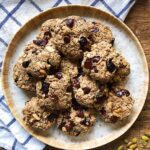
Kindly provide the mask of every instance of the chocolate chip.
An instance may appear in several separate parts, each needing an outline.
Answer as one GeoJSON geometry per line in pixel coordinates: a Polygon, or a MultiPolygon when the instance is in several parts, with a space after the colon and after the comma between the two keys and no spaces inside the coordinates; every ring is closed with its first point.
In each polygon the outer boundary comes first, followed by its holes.
{"type": "Polygon", "coordinates": [[[98,73],[98,71],[96,67],[94,67],[94,72],[97,73],[98,73]]]}
{"type": "Polygon", "coordinates": [[[73,128],[75,124],[74,125],[73,121],[69,121],[65,126],[65,127],[67,131],[71,131],[73,128]]]}
{"type": "Polygon", "coordinates": [[[78,89],[80,88],[80,84],[78,80],[78,79],[75,78],[75,80],[74,78],[72,82],[73,86],[74,87],[78,89]]]}
{"type": "Polygon", "coordinates": [[[90,124],[90,119],[88,118],[83,119],[85,120],[80,121],[81,124],[86,126],[90,126],[91,122],[90,124]]]}
{"type": "Polygon", "coordinates": [[[55,77],[59,79],[61,79],[63,77],[61,72],[57,72],[56,74],[55,72],[55,77]]]}
{"type": "Polygon", "coordinates": [[[30,77],[28,78],[32,78],[33,77],[31,73],[27,73],[27,75],[30,77]]]}
{"type": "Polygon", "coordinates": [[[121,97],[125,95],[125,96],[129,96],[130,94],[130,92],[129,91],[125,89],[120,89],[122,90],[117,90],[116,92],[116,96],[121,97]]]}
{"type": "Polygon", "coordinates": [[[57,73],[58,71],[58,69],[56,67],[52,66],[51,67],[48,71],[47,69],[47,74],[49,75],[53,75],[57,73]]]}
{"type": "Polygon", "coordinates": [[[73,90],[72,85],[71,85],[67,87],[67,92],[72,92],[73,90]]]}
{"type": "Polygon", "coordinates": [[[110,59],[106,61],[107,70],[110,72],[112,72],[116,70],[116,66],[115,65],[112,61],[112,59],[110,59]]]}
{"type": "Polygon", "coordinates": [[[93,24],[95,24],[93,25],[97,24],[94,20],[92,23],[93,24]]]}
{"type": "Polygon", "coordinates": [[[66,44],[70,43],[70,36],[69,35],[65,35],[64,38],[64,43],[66,44]]]}
{"type": "Polygon", "coordinates": [[[99,104],[103,104],[103,103],[107,98],[107,96],[105,95],[98,96],[100,95],[96,96],[96,103],[99,104]]]}
{"type": "Polygon", "coordinates": [[[44,94],[48,94],[49,88],[49,83],[44,82],[43,81],[41,90],[44,94]]]}
{"type": "Polygon", "coordinates": [[[84,94],[89,94],[91,90],[89,87],[85,87],[81,89],[84,91],[84,94]]]}
{"type": "Polygon", "coordinates": [[[73,109],[77,110],[81,110],[79,109],[84,110],[82,109],[86,110],[87,108],[86,109],[83,105],[82,107],[80,104],[79,105],[75,98],[72,98],[72,105],[73,109]]]}
{"type": "Polygon", "coordinates": [[[76,132],[75,135],[76,136],[80,135],[81,132],[79,131],[74,131],[76,132]]]}
{"type": "Polygon", "coordinates": [[[65,122],[61,122],[61,123],[58,127],[59,129],[63,129],[61,128],[64,127],[66,123],[65,122]]]}
{"type": "Polygon", "coordinates": [[[46,45],[48,42],[48,40],[44,39],[36,39],[38,40],[33,40],[33,43],[39,46],[46,46],[46,45]]]}
{"type": "Polygon", "coordinates": [[[116,123],[118,121],[118,117],[116,116],[111,116],[110,120],[112,123],[116,123]]]}
{"type": "Polygon", "coordinates": [[[15,82],[19,81],[18,80],[18,78],[15,78],[15,82]]]}
{"type": "Polygon", "coordinates": [[[31,61],[24,61],[22,64],[23,67],[26,68],[28,67],[31,61]]]}
{"type": "Polygon", "coordinates": [[[52,122],[53,121],[56,119],[57,115],[53,113],[48,116],[48,120],[52,122]]]}
{"type": "Polygon", "coordinates": [[[100,59],[100,56],[94,56],[92,59],[93,63],[98,63],[100,59]]]}
{"type": "Polygon", "coordinates": [[[93,33],[99,32],[99,28],[95,27],[91,29],[90,32],[95,32],[93,33]]]}
{"type": "Polygon", "coordinates": [[[53,94],[51,96],[51,100],[55,102],[57,102],[59,99],[57,95],[53,94]]]}
{"type": "Polygon", "coordinates": [[[111,43],[113,47],[115,40],[115,38],[112,38],[111,43]]]}
{"type": "Polygon", "coordinates": [[[44,34],[44,39],[48,40],[51,36],[52,36],[50,31],[46,31],[44,34]]]}
{"type": "Polygon", "coordinates": [[[80,67],[82,66],[78,67],[78,76],[76,77],[78,77],[84,74],[82,67],[80,67]]]}
{"type": "Polygon", "coordinates": [[[102,107],[99,112],[100,112],[101,115],[105,116],[106,115],[106,111],[104,107],[102,107]]]}
{"type": "Polygon", "coordinates": [[[107,86],[109,90],[112,90],[114,83],[107,83],[107,86]]]}
{"type": "Polygon", "coordinates": [[[67,26],[70,28],[72,28],[74,25],[74,19],[66,19],[65,21],[67,26]]]}
{"type": "Polygon", "coordinates": [[[88,40],[84,37],[80,37],[80,38],[79,42],[81,47],[85,47],[88,43],[88,40]]]}
{"type": "Polygon", "coordinates": [[[83,118],[84,116],[84,114],[82,110],[78,110],[77,115],[78,117],[83,118]]]}
{"type": "Polygon", "coordinates": [[[86,69],[90,69],[91,71],[93,63],[92,58],[87,58],[84,64],[84,66],[86,69]]]}

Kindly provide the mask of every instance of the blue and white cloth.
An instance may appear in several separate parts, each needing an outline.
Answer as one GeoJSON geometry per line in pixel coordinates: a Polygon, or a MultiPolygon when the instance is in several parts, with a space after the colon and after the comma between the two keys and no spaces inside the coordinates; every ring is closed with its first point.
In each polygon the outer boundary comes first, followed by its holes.
{"type": "MultiPolygon", "coordinates": [[[[18,29],[26,22],[31,18],[43,11],[50,8],[58,6],[73,4],[82,5],[88,5],[96,7],[104,10],[110,13],[111,13],[123,21],[131,8],[134,4],[136,0],[81,0],[0,0],[0,73],[1,71],[2,63],[4,54],[9,43],[9,42],[18,29]]],[[[44,149],[45,145],[36,139],[34,138],[25,131],[15,119],[12,115],[5,101],[5,99],[1,91],[0,93],[0,147],[2,147],[8,150],[39,150],[44,149]]]]}

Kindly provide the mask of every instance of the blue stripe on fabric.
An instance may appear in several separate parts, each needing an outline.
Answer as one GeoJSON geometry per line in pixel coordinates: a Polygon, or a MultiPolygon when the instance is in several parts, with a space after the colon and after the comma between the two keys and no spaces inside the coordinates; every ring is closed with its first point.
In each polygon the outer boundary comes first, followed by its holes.
{"type": "Polygon", "coordinates": [[[130,0],[122,10],[118,13],[117,17],[120,17],[129,7],[134,1],[135,0],[130,0]]]}
{"type": "Polygon", "coordinates": [[[72,3],[68,0],[64,0],[67,4],[71,4],[72,3]]]}
{"type": "Polygon", "coordinates": [[[3,95],[0,99],[0,103],[4,98],[4,97],[3,95]]]}
{"type": "Polygon", "coordinates": [[[0,62],[0,67],[2,67],[2,62],[0,62]]]}
{"type": "Polygon", "coordinates": [[[0,126],[0,129],[4,130],[8,132],[10,132],[8,129],[2,126],[0,126]]]}
{"type": "Polygon", "coordinates": [[[59,0],[51,7],[55,7],[59,5],[62,1],[63,0],[59,0]]]}
{"type": "Polygon", "coordinates": [[[1,104],[9,111],[9,109],[7,105],[2,101],[1,100],[1,104]]]}
{"type": "MultiPolygon", "coordinates": [[[[8,16],[9,14],[9,13],[7,9],[1,4],[0,3],[0,7],[8,16]]],[[[11,19],[15,21],[17,25],[21,26],[22,25],[15,17],[11,16],[10,17],[11,19]]]]}
{"type": "Polygon", "coordinates": [[[15,138],[12,148],[12,150],[16,150],[15,149],[17,143],[17,140],[15,138]]]}
{"type": "Polygon", "coordinates": [[[5,40],[0,37],[0,42],[2,42],[7,48],[8,45],[6,41],[3,41],[5,40]]]}
{"type": "Polygon", "coordinates": [[[4,19],[0,24],[0,30],[2,27],[12,15],[16,12],[25,1],[26,0],[20,0],[20,1],[16,6],[4,19]]]}
{"type": "Polygon", "coordinates": [[[91,6],[95,6],[99,1],[100,0],[95,0],[91,5],[91,6]]]}
{"type": "Polygon", "coordinates": [[[26,145],[30,140],[32,138],[31,134],[22,144],[22,145],[26,145]]]}
{"type": "Polygon", "coordinates": [[[103,0],[101,0],[102,4],[114,15],[117,16],[117,15],[111,7],[103,0]]]}
{"type": "Polygon", "coordinates": [[[40,12],[44,11],[32,0],[29,0],[32,5],[40,12]]]}
{"type": "Polygon", "coordinates": [[[16,120],[14,117],[7,125],[9,128],[16,120]]]}

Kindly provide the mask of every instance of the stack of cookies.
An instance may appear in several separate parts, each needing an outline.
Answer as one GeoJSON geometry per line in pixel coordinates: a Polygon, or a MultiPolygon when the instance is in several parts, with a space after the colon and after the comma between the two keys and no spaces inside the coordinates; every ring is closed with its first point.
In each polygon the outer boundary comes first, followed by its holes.
{"type": "Polygon", "coordinates": [[[114,42],[114,38],[110,29],[99,22],[90,22],[78,16],[70,16],[62,19],[50,19],[43,23],[37,36],[36,39],[31,42],[25,47],[23,55],[18,60],[14,67],[14,81],[21,89],[34,92],[36,96],[27,101],[23,110],[23,118],[26,125],[38,129],[46,130],[56,123],[58,128],[63,132],[69,135],[77,136],[83,133],[89,132],[96,123],[96,115],[98,114],[101,120],[106,122],[115,123],[124,119],[130,115],[133,104],[133,100],[130,95],[130,92],[120,85],[130,73],[130,65],[122,55],[116,52],[113,46],[114,42]]]}

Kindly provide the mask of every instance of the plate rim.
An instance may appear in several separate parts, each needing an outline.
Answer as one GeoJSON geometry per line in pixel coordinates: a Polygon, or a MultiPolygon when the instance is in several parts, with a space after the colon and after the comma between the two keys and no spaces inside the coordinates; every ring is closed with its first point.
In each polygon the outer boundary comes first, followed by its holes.
{"type": "MultiPolygon", "coordinates": [[[[11,102],[7,93],[10,90],[8,90],[6,85],[5,84],[5,72],[7,72],[7,64],[6,59],[8,56],[8,52],[13,44],[13,42],[17,35],[31,22],[35,19],[39,17],[45,15],[43,14],[50,12],[48,11],[53,11],[61,9],[66,9],[69,7],[80,9],[87,9],[89,8],[94,10],[92,11],[98,11],[96,12],[102,13],[107,16],[115,20],[116,21],[131,34],[135,41],[139,49],[142,54],[143,63],[145,67],[146,77],[146,83],[144,88],[145,90],[145,95],[143,99],[143,104],[142,102],[141,108],[137,114],[132,120],[126,127],[126,129],[122,130],[119,135],[116,136],[116,135],[112,138],[109,139],[105,141],[101,144],[100,142],[96,141],[93,144],[89,143],[89,144],[87,143],[88,146],[85,148],[88,149],[99,147],[109,143],[115,140],[121,136],[126,132],[129,130],[129,129],[135,122],[139,116],[144,106],[148,92],[149,82],[149,73],[147,60],[145,55],[144,50],[140,42],[136,36],[130,28],[123,22],[116,17],[109,13],[98,8],[92,7],[93,6],[75,5],[69,5],[67,6],[61,6],[53,8],[47,9],[47,10],[42,12],[28,20],[15,34],[11,40],[8,46],[3,60],[2,71],[2,76],[1,80],[3,93],[5,97],[5,99],[8,105],[11,112],[15,118],[23,128],[24,129],[30,134],[34,137],[46,144],[47,144],[56,148],[68,148],[68,146],[64,144],[60,143],[59,144],[56,142],[44,141],[41,136],[36,134],[25,125],[20,119],[16,113],[11,102]]],[[[83,145],[80,147],[84,149],[83,145]]],[[[90,141],[93,142],[93,141],[94,140],[90,141]]],[[[86,143],[85,141],[84,143],[86,143]]],[[[81,144],[80,142],[79,144],[81,144]]],[[[70,146],[69,147],[70,149],[70,146]]]]}

